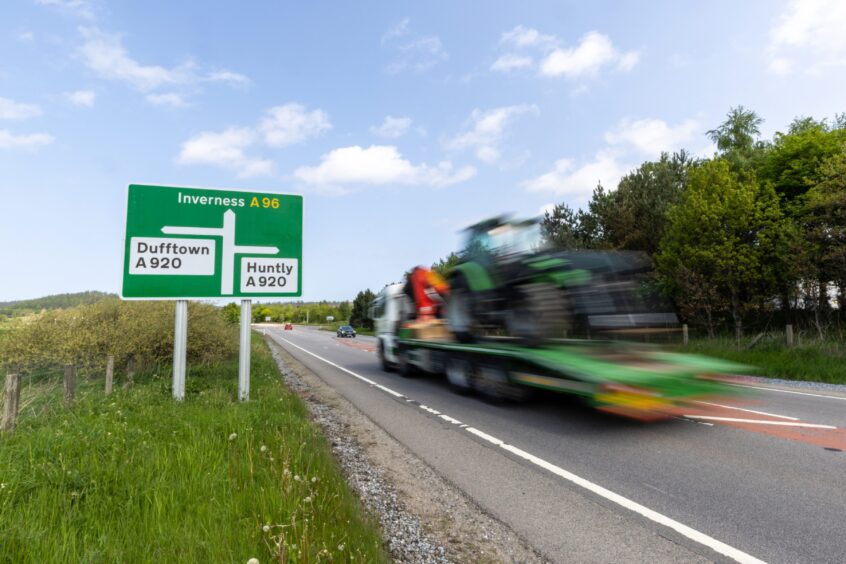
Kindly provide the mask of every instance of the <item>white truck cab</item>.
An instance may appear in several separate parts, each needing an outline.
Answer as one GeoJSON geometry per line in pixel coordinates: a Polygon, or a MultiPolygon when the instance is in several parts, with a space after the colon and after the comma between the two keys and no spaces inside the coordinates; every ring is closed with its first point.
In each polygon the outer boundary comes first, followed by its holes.
{"type": "Polygon", "coordinates": [[[374,320],[375,333],[379,342],[378,354],[383,367],[388,370],[394,367],[398,361],[396,353],[396,343],[398,330],[410,305],[409,300],[404,291],[404,283],[388,284],[381,290],[372,303],[368,313],[370,318],[374,320]]]}

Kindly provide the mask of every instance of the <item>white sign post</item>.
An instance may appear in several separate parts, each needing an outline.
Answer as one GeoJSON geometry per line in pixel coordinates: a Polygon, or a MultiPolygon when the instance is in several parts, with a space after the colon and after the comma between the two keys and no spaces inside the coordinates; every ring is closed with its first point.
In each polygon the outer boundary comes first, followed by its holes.
{"type": "Polygon", "coordinates": [[[248,401],[249,397],[250,359],[252,309],[250,299],[241,300],[240,331],[239,377],[238,397],[240,401],[248,401]]]}
{"type": "Polygon", "coordinates": [[[178,401],[184,400],[185,394],[186,370],[187,346],[188,304],[187,300],[177,300],[176,305],[174,333],[173,372],[173,380],[172,391],[174,399],[178,401]]]}

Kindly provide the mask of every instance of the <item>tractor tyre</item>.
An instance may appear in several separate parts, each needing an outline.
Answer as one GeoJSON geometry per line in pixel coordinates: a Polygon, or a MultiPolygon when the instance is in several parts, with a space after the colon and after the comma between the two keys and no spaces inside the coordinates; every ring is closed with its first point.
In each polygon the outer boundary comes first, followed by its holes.
{"type": "Polygon", "coordinates": [[[472,294],[465,276],[459,275],[453,278],[450,283],[450,292],[446,306],[446,316],[449,327],[459,342],[470,343],[474,341],[475,333],[474,329],[476,321],[472,294]]]}

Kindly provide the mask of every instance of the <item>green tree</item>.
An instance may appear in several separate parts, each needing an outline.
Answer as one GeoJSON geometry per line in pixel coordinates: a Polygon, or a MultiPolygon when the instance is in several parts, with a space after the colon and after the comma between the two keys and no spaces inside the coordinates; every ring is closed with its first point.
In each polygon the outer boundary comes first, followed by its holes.
{"type": "Polygon", "coordinates": [[[586,248],[582,233],[581,216],[585,215],[580,209],[577,213],[565,203],[555,205],[551,211],[546,211],[541,222],[541,228],[545,241],[556,248],[565,249],[579,249],[586,248]]]}
{"type": "Polygon", "coordinates": [[[338,307],[338,321],[348,321],[350,317],[351,309],[350,303],[347,301],[341,301],[338,307]]]}
{"type": "MultiPolygon", "coordinates": [[[[659,273],[681,308],[717,311],[727,305],[739,337],[744,313],[751,308],[768,302],[776,293],[776,279],[786,256],[790,224],[784,220],[775,193],[770,185],[746,179],[732,172],[729,163],[723,159],[714,159],[690,170],[688,186],[679,203],[671,207],[668,213],[668,226],[657,257],[659,273]]],[[[708,313],[710,320],[709,331],[713,333],[715,319],[708,313]]]]}
{"type": "Polygon", "coordinates": [[[236,324],[240,322],[240,308],[236,303],[232,302],[227,304],[221,309],[221,313],[223,317],[226,322],[232,324],[236,324]]]}
{"type": "Polygon", "coordinates": [[[445,279],[446,279],[455,267],[462,262],[462,255],[453,251],[450,254],[434,263],[432,265],[431,269],[445,279]]]}
{"type": "Polygon", "coordinates": [[[354,327],[359,327],[369,329],[373,329],[373,322],[368,315],[368,311],[376,295],[370,289],[359,292],[353,301],[350,317],[350,324],[354,327]]]}

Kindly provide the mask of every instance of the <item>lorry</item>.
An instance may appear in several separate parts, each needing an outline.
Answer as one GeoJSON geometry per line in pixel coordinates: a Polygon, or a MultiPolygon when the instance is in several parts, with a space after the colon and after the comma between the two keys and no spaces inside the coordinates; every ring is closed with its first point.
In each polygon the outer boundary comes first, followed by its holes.
{"type": "Polygon", "coordinates": [[[524,234],[514,233],[500,241],[511,241],[501,247],[484,238],[493,230],[530,228],[529,222],[511,222],[496,218],[470,228],[470,239],[446,286],[437,288],[444,302],[433,310],[434,291],[419,309],[416,297],[426,294],[413,284],[428,277],[419,275],[420,266],[410,272],[406,282],[386,285],[373,301],[370,311],[378,341],[378,357],[383,369],[409,377],[421,372],[444,375],[453,390],[464,394],[475,393],[492,402],[527,400],[539,389],[575,395],[598,410],[641,420],[656,420],[677,415],[689,402],[735,395],[735,388],[727,386],[721,375],[738,373],[749,368],[727,361],[696,355],[670,352],[653,343],[620,340],[619,336],[641,336],[674,330],[675,315],[664,307],[650,308],[643,298],[641,279],[637,275],[648,267],[636,254],[585,252],[549,253],[536,244],[525,245],[524,234]],[[519,321],[512,310],[519,309],[519,321]]]}

